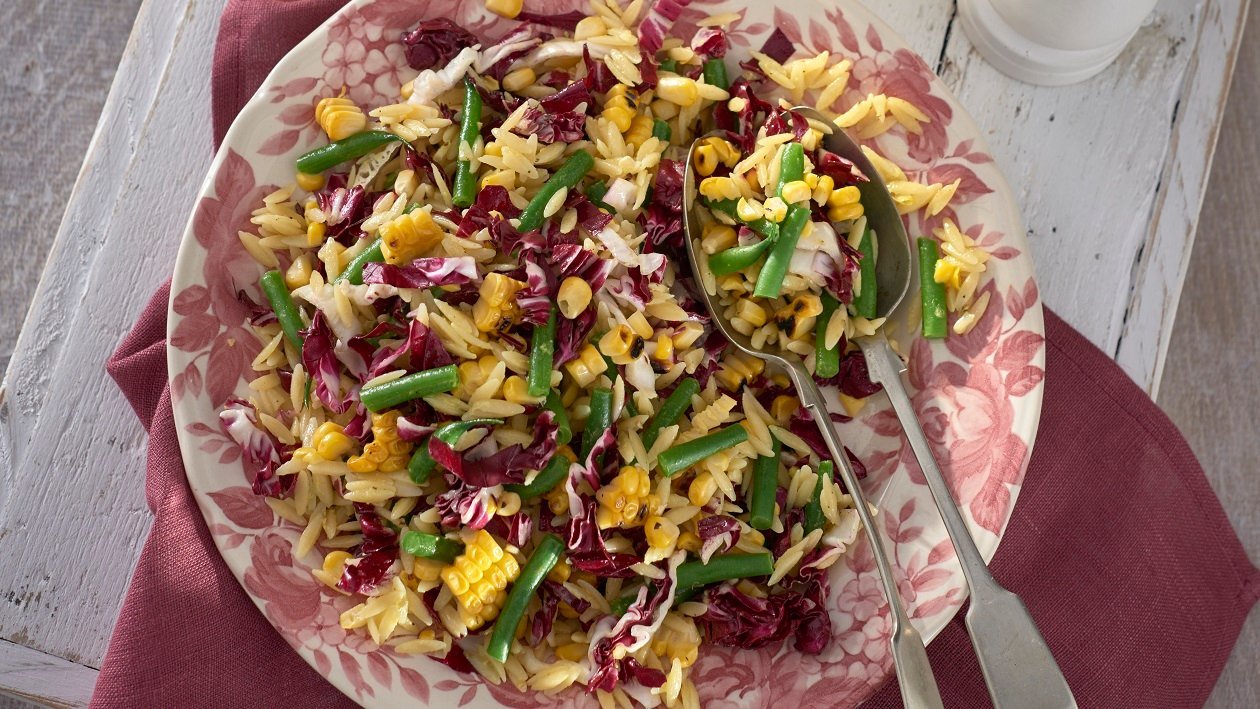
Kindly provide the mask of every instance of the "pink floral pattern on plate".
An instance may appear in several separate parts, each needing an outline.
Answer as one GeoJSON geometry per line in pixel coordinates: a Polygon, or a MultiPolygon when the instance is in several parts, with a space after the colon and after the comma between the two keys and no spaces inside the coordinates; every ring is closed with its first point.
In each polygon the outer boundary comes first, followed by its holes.
{"type": "MultiPolygon", "coordinates": [[[[446,15],[488,39],[501,36],[514,24],[485,12],[481,3],[446,0],[360,0],[352,2],[288,55],[237,119],[212,167],[182,243],[172,290],[168,336],[170,381],[187,475],[217,544],[228,564],[265,616],[306,660],[347,695],[364,705],[507,706],[589,706],[591,699],[576,689],[554,698],[525,694],[463,675],[423,657],[404,657],[340,628],[336,619],[351,601],[323,587],[308,574],[319,558],[295,558],[291,550],[300,530],[282,522],[246,487],[238,452],[217,426],[217,410],[227,398],[244,391],[258,346],[237,293],[257,295],[258,268],[235,237],[264,193],[292,180],[291,160],[321,138],[311,116],[314,103],[346,86],[352,99],[369,106],[389,102],[410,74],[396,39],[417,20],[446,15]]],[[[931,344],[894,322],[890,330],[910,355],[908,380],[919,415],[984,556],[994,554],[1019,490],[1040,415],[1045,355],[1041,303],[1018,211],[974,124],[923,61],[871,13],[853,0],[812,0],[781,4],[717,0],[691,0],[675,27],[684,36],[706,14],[738,12],[731,34],[734,60],[744,57],[778,26],[805,52],[828,51],[853,60],[852,81],[841,105],[878,91],[906,98],[932,117],[920,136],[895,129],[869,143],[921,182],[962,182],[949,210],[933,219],[911,216],[911,233],[926,233],[950,217],[994,255],[989,279],[990,307],[978,326],[967,335],[931,344]]],[[[754,651],[712,647],[704,652],[691,674],[707,706],[853,706],[868,696],[890,676],[889,622],[866,538],[832,569],[832,643],[820,656],[804,656],[787,647],[754,651]]],[[[869,469],[868,494],[880,501],[882,531],[891,542],[900,585],[918,629],[929,639],[939,633],[965,600],[966,588],[947,535],[885,398],[880,396],[840,432],[869,469]]],[[[582,0],[527,0],[531,10],[560,12],[586,6],[582,0]]]]}

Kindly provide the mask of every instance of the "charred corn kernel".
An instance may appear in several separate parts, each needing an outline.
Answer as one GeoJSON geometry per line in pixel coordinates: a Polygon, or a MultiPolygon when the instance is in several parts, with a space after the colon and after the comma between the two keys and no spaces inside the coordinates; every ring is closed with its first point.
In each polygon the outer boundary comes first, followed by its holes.
{"type": "Polygon", "coordinates": [[[645,316],[641,311],[636,311],[627,318],[627,323],[634,333],[640,337],[646,339],[650,338],[654,331],[652,326],[650,325],[645,316]]]}
{"type": "Polygon", "coordinates": [[[680,531],[677,525],[661,515],[653,515],[644,521],[645,538],[651,548],[656,549],[669,549],[677,542],[680,531]]]}
{"type": "Polygon", "coordinates": [[[326,232],[326,227],[324,223],[320,222],[308,222],[306,233],[307,235],[307,245],[312,247],[317,246],[323,243],[326,232]]]}
{"type": "Polygon", "coordinates": [[[637,152],[639,148],[647,139],[651,137],[654,124],[654,120],[649,116],[645,114],[640,113],[635,115],[624,137],[625,141],[632,149],[632,151],[637,152]]]}
{"type": "Polygon", "coordinates": [[[560,515],[567,514],[569,507],[568,495],[563,486],[558,486],[550,492],[543,496],[547,500],[548,506],[553,515],[560,515]]]}
{"type": "Polygon", "coordinates": [[[308,284],[313,270],[313,261],[310,254],[303,254],[296,258],[285,271],[285,281],[286,285],[290,290],[294,290],[300,287],[308,284]]]}
{"type": "Polygon", "coordinates": [[[442,229],[432,218],[427,210],[418,209],[407,214],[401,215],[381,226],[379,232],[381,239],[381,249],[386,261],[392,264],[402,264],[409,263],[435,248],[441,243],[443,236],[442,229]]]}
{"type": "Polygon", "coordinates": [[[325,185],[325,178],[323,174],[312,174],[297,172],[295,180],[297,187],[308,192],[314,192],[319,190],[325,185]]]}
{"type": "Polygon", "coordinates": [[[536,397],[531,397],[527,391],[527,384],[523,377],[514,375],[507,378],[503,383],[502,392],[503,398],[508,401],[519,404],[534,404],[540,400],[536,397]]]}
{"type": "Polygon", "coordinates": [[[637,98],[635,92],[624,84],[616,84],[607,93],[601,117],[612,122],[617,127],[618,131],[624,134],[629,130],[636,114],[637,98]]]}
{"type": "Polygon", "coordinates": [[[508,73],[502,80],[502,88],[508,91],[514,92],[518,92],[531,85],[536,81],[536,74],[532,68],[525,67],[508,73]]]}
{"type": "Polygon", "coordinates": [[[480,288],[480,297],[474,305],[473,312],[475,326],[482,332],[492,332],[498,330],[505,320],[510,323],[515,317],[518,310],[512,300],[513,296],[527,285],[527,284],[496,272],[487,275],[480,288]]]}
{"type": "Polygon", "coordinates": [[[586,657],[588,648],[586,644],[574,642],[565,644],[560,646],[555,649],[555,654],[558,659],[573,662],[582,662],[586,657]]]}
{"type": "Polygon", "coordinates": [[[315,117],[316,121],[332,141],[338,141],[351,136],[365,129],[367,124],[367,117],[359,106],[344,96],[327,97],[319,101],[315,109],[315,117]]]}
{"type": "Polygon", "coordinates": [[[718,161],[728,168],[734,167],[739,161],[741,157],[740,151],[732,144],[725,139],[717,136],[710,136],[702,140],[702,144],[713,148],[718,161]]]}
{"type": "Polygon", "coordinates": [[[718,162],[717,150],[712,145],[699,145],[693,154],[693,165],[696,173],[702,177],[707,177],[713,174],[716,169],[718,162]]]}
{"type": "Polygon", "coordinates": [[[419,581],[424,582],[432,582],[441,579],[441,572],[445,566],[442,562],[428,558],[416,557],[413,562],[412,571],[413,576],[419,581]]]}
{"type": "Polygon", "coordinates": [[[574,319],[588,308],[591,302],[593,294],[589,283],[583,279],[576,276],[570,276],[563,280],[557,292],[556,301],[561,315],[567,319],[574,319]]]}
{"type": "Polygon", "coordinates": [[[739,187],[731,177],[707,177],[700,182],[699,190],[701,195],[711,200],[736,199],[742,196],[739,187]]]}
{"type": "Polygon", "coordinates": [[[509,190],[509,191],[515,187],[515,172],[510,170],[491,170],[483,175],[478,183],[482,189],[491,186],[501,186],[509,190]]]}
{"type": "Polygon", "coordinates": [[[577,358],[566,363],[565,366],[570,376],[579,387],[584,388],[593,383],[597,377],[607,369],[607,364],[596,347],[587,343],[579,352],[577,358]]]}
{"type": "Polygon", "coordinates": [[[818,174],[811,172],[803,175],[803,180],[812,192],[817,187],[820,179],[818,174]]]}
{"type": "Polygon", "coordinates": [[[679,329],[672,337],[673,343],[676,350],[684,350],[692,346],[704,332],[704,327],[699,323],[690,321],[682,324],[679,329]]]}
{"type": "Polygon", "coordinates": [[[951,259],[947,258],[943,258],[937,261],[934,271],[933,277],[935,282],[944,284],[948,287],[956,290],[960,288],[963,276],[960,267],[951,259]]]}
{"type": "Polygon", "coordinates": [[[809,330],[813,327],[814,320],[822,311],[822,305],[819,297],[811,293],[806,293],[797,296],[780,310],[776,312],[775,317],[781,331],[786,332],[791,339],[799,339],[809,330]]]}
{"type": "Polygon", "coordinates": [[[861,399],[850,396],[839,391],[837,395],[842,406],[850,417],[857,416],[865,406],[867,400],[863,398],[861,399]]]}
{"type": "Polygon", "coordinates": [[[490,305],[497,307],[508,303],[517,292],[525,287],[525,283],[507,276],[501,273],[493,272],[486,276],[479,290],[480,297],[490,305]]]}
{"type": "Polygon", "coordinates": [[[460,607],[467,615],[469,620],[478,619],[483,623],[496,617],[506,596],[506,587],[519,576],[520,568],[516,559],[502,548],[492,535],[483,529],[477,531],[462,553],[448,566],[442,569],[441,578],[457,600],[460,607]]]}
{"type": "Polygon", "coordinates": [[[737,303],[735,315],[747,321],[755,327],[759,327],[763,325],[767,322],[767,314],[764,308],[752,300],[747,298],[741,298],[737,303]]]}
{"type": "Polygon", "coordinates": [[[696,661],[701,638],[698,628],[692,619],[679,615],[671,615],[652,637],[651,648],[653,653],[667,663],[671,660],[677,659],[683,668],[689,667],[696,661]]]}
{"type": "Polygon", "coordinates": [[[834,191],[834,179],[827,175],[824,175],[818,178],[816,186],[813,187],[812,197],[815,202],[820,205],[825,205],[834,191]]]}
{"type": "Polygon", "coordinates": [[[735,229],[728,225],[713,222],[705,226],[702,232],[701,247],[707,254],[714,254],[737,245],[737,233],[735,229]]]}
{"type": "Polygon", "coordinates": [[[733,295],[740,295],[749,292],[749,285],[741,273],[733,273],[719,279],[718,283],[722,290],[733,295]]]}
{"type": "Polygon", "coordinates": [[[781,423],[788,422],[791,417],[796,413],[800,405],[799,399],[790,395],[778,395],[772,402],[769,412],[774,420],[781,423]]]}
{"type": "Polygon", "coordinates": [[[734,352],[727,356],[722,362],[716,375],[720,384],[725,387],[728,391],[735,392],[746,382],[755,378],[764,371],[764,361],[738,352],[734,352]]]}
{"type": "Polygon", "coordinates": [[[776,196],[766,200],[764,204],[764,218],[768,221],[776,223],[782,222],[786,215],[787,209],[787,205],[784,200],[776,196]]]}
{"type": "Polygon", "coordinates": [[[627,325],[621,324],[606,333],[599,339],[599,352],[613,359],[614,363],[619,363],[618,358],[625,358],[631,360],[637,357],[642,348],[642,339],[627,325]]]}
{"type": "Polygon", "coordinates": [[[765,213],[764,205],[755,199],[750,200],[744,197],[740,197],[737,203],[736,211],[738,218],[746,222],[756,221],[761,218],[765,213]]]}
{"type": "Polygon", "coordinates": [[[568,581],[572,572],[572,567],[566,558],[562,557],[552,568],[546,578],[554,583],[564,583],[568,581]]]}
{"type": "Polygon", "coordinates": [[[597,522],[601,529],[616,527],[628,528],[637,526],[649,515],[655,512],[656,505],[652,493],[652,484],[646,469],[634,466],[624,466],[611,482],[601,487],[595,494],[600,506],[597,512],[597,522]]]}
{"type": "Polygon", "coordinates": [[[373,440],[366,445],[362,454],[348,459],[347,464],[353,472],[395,472],[406,468],[414,445],[400,438],[397,431],[397,424],[400,413],[397,409],[371,414],[373,440]]]}
{"type": "Polygon", "coordinates": [[[578,41],[605,34],[608,30],[606,23],[600,17],[594,16],[588,16],[578,22],[574,31],[574,39],[578,41]]]}
{"type": "Polygon", "coordinates": [[[681,107],[689,107],[695,104],[699,99],[699,92],[696,82],[692,79],[676,75],[664,74],[659,79],[655,89],[657,97],[681,107]]]}
{"type": "Polygon", "coordinates": [[[345,564],[352,556],[347,552],[343,550],[335,550],[327,554],[324,558],[322,564],[322,570],[329,574],[340,577],[344,570],[345,564]]]}
{"type": "Polygon", "coordinates": [[[673,362],[673,355],[674,347],[672,339],[669,335],[663,333],[656,339],[656,347],[652,355],[652,359],[658,362],[667,364],[673,362]]]}
{"type": "Polygon", "coordinates": [[[503,17],[510,19],[516,18],[522,10],[523,6],[523,0],[486,0],[485,5],[487,10],[503,17]]]}
{"type": "Polygon", "coordinates": [[[831,207],[860,203],[860,189],[852,184],[832,191],[827,200],[826,204],[831,207]]]}
{"type": "Polygon", "coordinates": [[[793,386],[791,381],[787,375],[780,372],[777,372],[770,374],[768,378],[773,386],[783,389],[789,389],[793,386]]]}
{"type": "Polygon", "coordinates": [[[812,195],[812,191],[808,184],[803,180],[789,182],[784,185],[781,196],[784,202],[791,204],[801,203],[810,200],[812,195]]]}
{"type": "Polygon", "coordinates": [[[699,553],[702,547],[702,543],[698,536],[693,531],[685,530],[680,533],[678,541],[678,548],[694,553],[699,553]]]}
{"type": "Polygon", "coordinates": [[[339,460],[355,448],[356,444],[355,440],[345,434],[342,426],[334,422],[329,421],[322,424],[316,429],[312,441],[312,446],[319,457],[325,460],[339,460]]]}
{"type": "Polygon", "coordinates": [[[860,203],[845,205],[828,207],[828,219],[833,222],[851,221],[861,217],[864,213],[863,205],[860,203]]]}
{"type": "Polygon", "coordinates": [[[712,500],[718,489],[717,483],[713,476],[708,471],[703,471],[695,476],[688,489],[688,498],[693,505],[702,506],[707,504],[712,500]]]}

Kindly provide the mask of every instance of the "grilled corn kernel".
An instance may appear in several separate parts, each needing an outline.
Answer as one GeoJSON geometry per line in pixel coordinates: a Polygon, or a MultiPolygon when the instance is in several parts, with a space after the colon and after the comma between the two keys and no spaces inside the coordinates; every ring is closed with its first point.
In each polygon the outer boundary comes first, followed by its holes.
{"type": "Polygon", "coordinates": [[[562,557],[552,568],[546,578],[554,583],[564,583],[568,581],[572,572],[572,568],[567,559],[562,557]]]}
{"type": "Polygon", "coordinates": [[[700,182],[699,190],[701,195],[711,200],[738,199],[741,195],[740,189],[733,179],[729,177],[707,177],[700,182]]]}
{"type": "Polygon", "coordinates": [[[644,315],[641,311],[636,311],[627,318],[627,323],[634,333],[641,338],[647,339],[651,337],[654,331],[644,315]]]}
{"type": "Polygon", "coordinates": [[[424,582],[432,582],[441,579],[441,572],[444,567],[442,562],[431,559],[420,557],[416,557],[413,562],[412,571],[413,576],[419,581],[424,582]]]}
{"type": "Polygon", "coordinates": [[[761,218],[765,213],[765,209],[762,203],[754,199],[751,200],[744,197],[740,197],[737,204],[736,211],[737,216],[743,221],[748,222],[755,221],[761,218]]]}
{"type": "Polygon", "coordinates": [[[477,532],[462,554],[441,571],[441,578],[455,597],[469,622],[479,620],[477,627],[496,617],[506,597],[506,587],[519,576],[520,568],[516,558],[506,552],[490,534],[483,529],[477,532]]]}
{"type": "Polygon", "coordinates": [[[815,189],[818,186],[820,177],[817,173],[810,172],[803,175],[803,180],[811,191],[815,189]]]}
{"type": "Polygon", "coordinates": [[[487,10],[503,17],[510,19],[516,18],[522,10],[523,6],[523,0],[486,0],[485,5],[487,10]]]}
{"type": "Polygon", "coordinates": [[[401,215],[381,226],[379,232],[381,239],[381,249],[386,261],[392,264],[402,264],[409,263],[435,248],[441,243],[443,236],[442,229],[432,218],[427,210],[420,209],[401,215]]]}
{"type": "Polygon", "coordinates": [[[647,139],[651,137],[654,124],[653,119],[645,114],[640,113],[635,115],[624,137],[625,141],[631,148],[633,152],[637,152],[639,148],[647,139]]]}
{"type": "Polygon", "coordinates": [[[324,558],[322,564],[322,569],[327,573],[334,576],[340,577],[344,570],[345,564],[352,556],[347,552],[342,550],[335,550],[327,554],[324,558]]]}
{"type": "Polygon", "coordinates": [[[504,399],[510,402],[521,404],[533,404],[538,403],[539,399],[528,394],[526,381],[520,376],[514,375],[507,378],[504,382],[502,388],[502,394],[504,399]]]}
{"type": "Polygon", "coordinates": [[[627,363],[637,357],[642,348],[642,339],[627,325],[622,324],[605,333],[599,342],[599,350],[618,364],[627,363]],[[618,362],[619,358],[624,358],[627,362],[618,362]]]}
{"type": "Polygon", "coordinates": [[[327,97],[319,101],[315,109],[315,118],[330,140],[337,141],[351,136],[363,130],[367,124],[367,119],[361,108],[351,100],[341,96],[336,97],[327,97]]]}
{"type": "Polygon", "coordinates": [[[307,226],[307,245],[312,247],[317,246],[323,243],[326,232],[326,227],[324,223],[320,222],[310,222],[307,226]]]}
{"type": "Polygon", "coordinates": [[[728,391],[737,392],[745,382],[753,379],[764,371],[764,361],[738,352],[734,352],[726,357],[721,364],[716,375],[720,384],[724,386],[728,391]]]}
{"type": "Polygon", "coordinates": [[[511,72],[504,76],[502,83],[502,88],[511,92],[518,92],[532,85],[536,80],[536,74],[532,68],[525,67],[511,72]]]}
{"type": "Polygon", "coordinates": [[[703,471],[696,475],[692,481],[688,489],[688,498],[693,505],[702,506],[707,504],[712,500],[718,489],[718,485],[712,474],[707,471],[703,471]]]}
{"type": "Polygon", "coordinates": [[[582,662],[586,657],[588,648],[585,643],[574,642],[561,645],[555,649],[555,654],[558,659],[573,662],[582,662]]]}
{"type": "Polygon", "coordinates": [[[831,207],[828,208],[828,219],[833,222],[839,222],[855,220],[864,214],[863,204],[859,203],[854,204],[831,207]]]}
{"type": "Polygon", "coordinates": [[[636,115],[637,97],[631,89],[623,84],[616,84],[608,91],[601,117],[612,122],[621,133],[628,131],[636,115]]]}
{"type": "Polygon", "coordinates": [[[735,166],[739,161],[741,157],[740,151],[732,144],[724,138],[715,136],[711,136],[703,139],[702,144],[713,148],[717,158],[724,166],[731,168],[735,166]]]}
{"type": "Polygon", "coordinates": [[[693,165],[697,174],[703,177],[707,177],[713,174],[716,169],[718,162],[718,157],[716,149],[710,145],[699,145],[693,154],[693,165]]]}
{"type": "Polygon", "coordinates": [[[484,332],[496,331],[505,318],[511,323],[518,310],[512,300],[516,293],[526,287],[525,283],[493,271],[483,281],[479,291],[480,296],[473,309],[474,321],[479,331],[484,332]]]}
{"type": "Polygon", "coordinates": [[[576,276],[571,276],[564,279],[557,292],[556,301],[561,315],[568,319],[574,319],[588,308],[591,302],[593,294],[589,283],[583,279],[576,276]]]}
{"type": "Polygon", "coordinates": [[[321,189],[325,183],[325,178],[323,174],[312,174],[297,172],[295,180],[297,187],[308,192],[315,192],[321,189]]]}
{"type": "Polygon", "coordinates": [[[788,422],[790,418],[794,415],[799,408],[800,404],[799,399],[790,395],[778,395],[772,402],[769,412],[774,420],[781,423],[788,422]]]}
{"type": "Polygon", "coordinates": [[[285,272],[285,282],[289,290],[294,290],[300,287],[308,284],[313,270],[313,264],[311,254],[302,254],[292,262],[285,272]]]}
{"type": "Polygon", "coordinates": [[[850,185],[842,188],[833,190],[829,196],[826,203],[829,207],[833,207],[860,203],[860,189],[854,185],[850,185]]]}
{"type": "Polygon", "coordinates": [[[696,82],[692,79],[681,76],[665,74],[660,77],[655,90],[657,97],[681,107],[688,107],[694,105],[699,99],[699,92],[696,82]]]}
{"type": "Polygon", "coordinates": [[[666,662],[676,659],[683,668],[689,667],[696,661],[701,638],[698,628],[692,619],[679,615],[672,615],[652,637],[651,649],[654,654],[666,662]]]}
{"type": "Polygon", "coordinates": [[[815,202],[820,205],[826,204],[834,190],[834,179],[827,175],[823,175],[817,179],[817,185],[813,188],[812,197],[815,202]]]}
{"type": "Polygon", "coordinates": [[[574,31],[574,39],[580,41],[607,33],[608,29],[606,24],[600,17],[594,16],[588,16],[578,22],[574,31]]]}
{"type": "Polygon", "coordinates": [[[353,472],[393,472],[405,469],[409,461],[413,447],[412,443],[402,440],[397,434],[397,421],[401,413],[395,409],[372,414],[372,424],[373,440],[366,445],[362,454],[348,459],[347,464],[353,472]]]}
{"type": "Polygon", "coordinates": [[[737,245],[737,233],[735,229],[728,225],[713,222],[705,226],[702,233],[701,246],[704,251],[709,254],[714,254],[737,245]]]}
{"type": "Polygon", "coordinates": [[[804,180],[788,182],[784,185],[781,196],[784,202],[791,204],[801,203],[810,200],[813,192],[804,180]]]}
{"type": "Polygon", "coordinates": [[[673,548],[678,539],[680,530],[677,525],[661,515],[653,515],[644,521],[645,538],[651,548],[660,550],[673,548]]]}
{"type": "Polygon", "coordinates": [[[339,460],[356,447],[356,441],[345,434],[342,426],[334,422],[329,421],[320,425],[315,431],[312,442],[312,446],[319,457],[325,460],[339,460]]]}
{"type": "Polygon", "coordinates": [[[764,218],[771,222],[777,223],[782,222],[786,215],[787,209],[787,205],[784,200],[778,197],[771,197],[764,202],[764,218]]]}
{"type": "Polygon", "coordinates": [[[683,530],[679,535],[677,547],[691,553],[699,553],[702,548],[702,543],[698,536],[693,532],[688,530],[683,530]]]}
{"type": "Polygon", "coordinates": [[[666,364],[672,363],[674,347],[672,339],[668,334],[663,333],[656,339],[656,347],[651,356],[653,360],[666,364]]]}
{"type": "Polygon", "coordinates": [[[566,363],[565,366],[570,376],[579,387],[585,388],[594,382],[597,377],[607,369],[607,364],[596,347],[587,343],[579,352],[577,358],[566,363]]]}
{"type": "Polygon", "coordinates": [[[601,529],[616,527],[627,528],[637,526],[658,507],[652,494],[652,486],[648,473],[645,469],[634,466],[624,466],[611,482],[601,487],[595,494],[600,506],[597,512],[597,522],[601,529]]]}
{"type": "Polygon", "coordinates": [[[767,314],[764,308],[752,300],[747,298],[741,298],[737,303],[735,315],[749,322],[754,327],[759,327],[763,325],[767,322],[767,314]]]}
{"type": "Polygon", "coordinates": [[[787,332],[789,337],[793,339],[799,339],[813,326],[814,320],[822,311],[821,298],[811,293],[806,293],[797,296],[785,306],[775,313],[776,321],[782,331],[787,332]]]}
{"type": "Polygon", "coordinates": [[[491,170],[483,175],[480,179],[479,184],[482,189],[491,186],[501,186],[510,191],[515,187],[515,180],[516,172],[509,170],[491,170]]]}

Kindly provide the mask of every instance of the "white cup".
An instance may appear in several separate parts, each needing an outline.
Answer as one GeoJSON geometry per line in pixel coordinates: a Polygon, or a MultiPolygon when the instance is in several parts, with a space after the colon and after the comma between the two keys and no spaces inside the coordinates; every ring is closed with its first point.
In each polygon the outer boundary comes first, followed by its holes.
{"type": "Polygon", "coordinates": [[[1064,85],[1082,81],[1100,72],[1114,61],[1154,7],[1158,0],[959,0],[959,15],[963,29],[982,56],[1002,72],[1022,81],[1044,85],[1064,85]]]}

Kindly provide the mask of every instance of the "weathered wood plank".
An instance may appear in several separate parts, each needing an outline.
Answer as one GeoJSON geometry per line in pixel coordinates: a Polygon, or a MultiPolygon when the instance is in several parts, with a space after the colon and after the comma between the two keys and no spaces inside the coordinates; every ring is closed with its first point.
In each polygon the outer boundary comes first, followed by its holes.
{"type": "MultiPolygon", "coordinates": [[[[86,707],[98,674],[96,670],[13,643],[0,640],[0,686],[6,694],[25,702],[13,702],[13,706],[20,706],[26,702],[32,702],[51,707],[86,707]]],[[[3,695],[0,695],[0,706],[4,706],[3,695]]]]}

